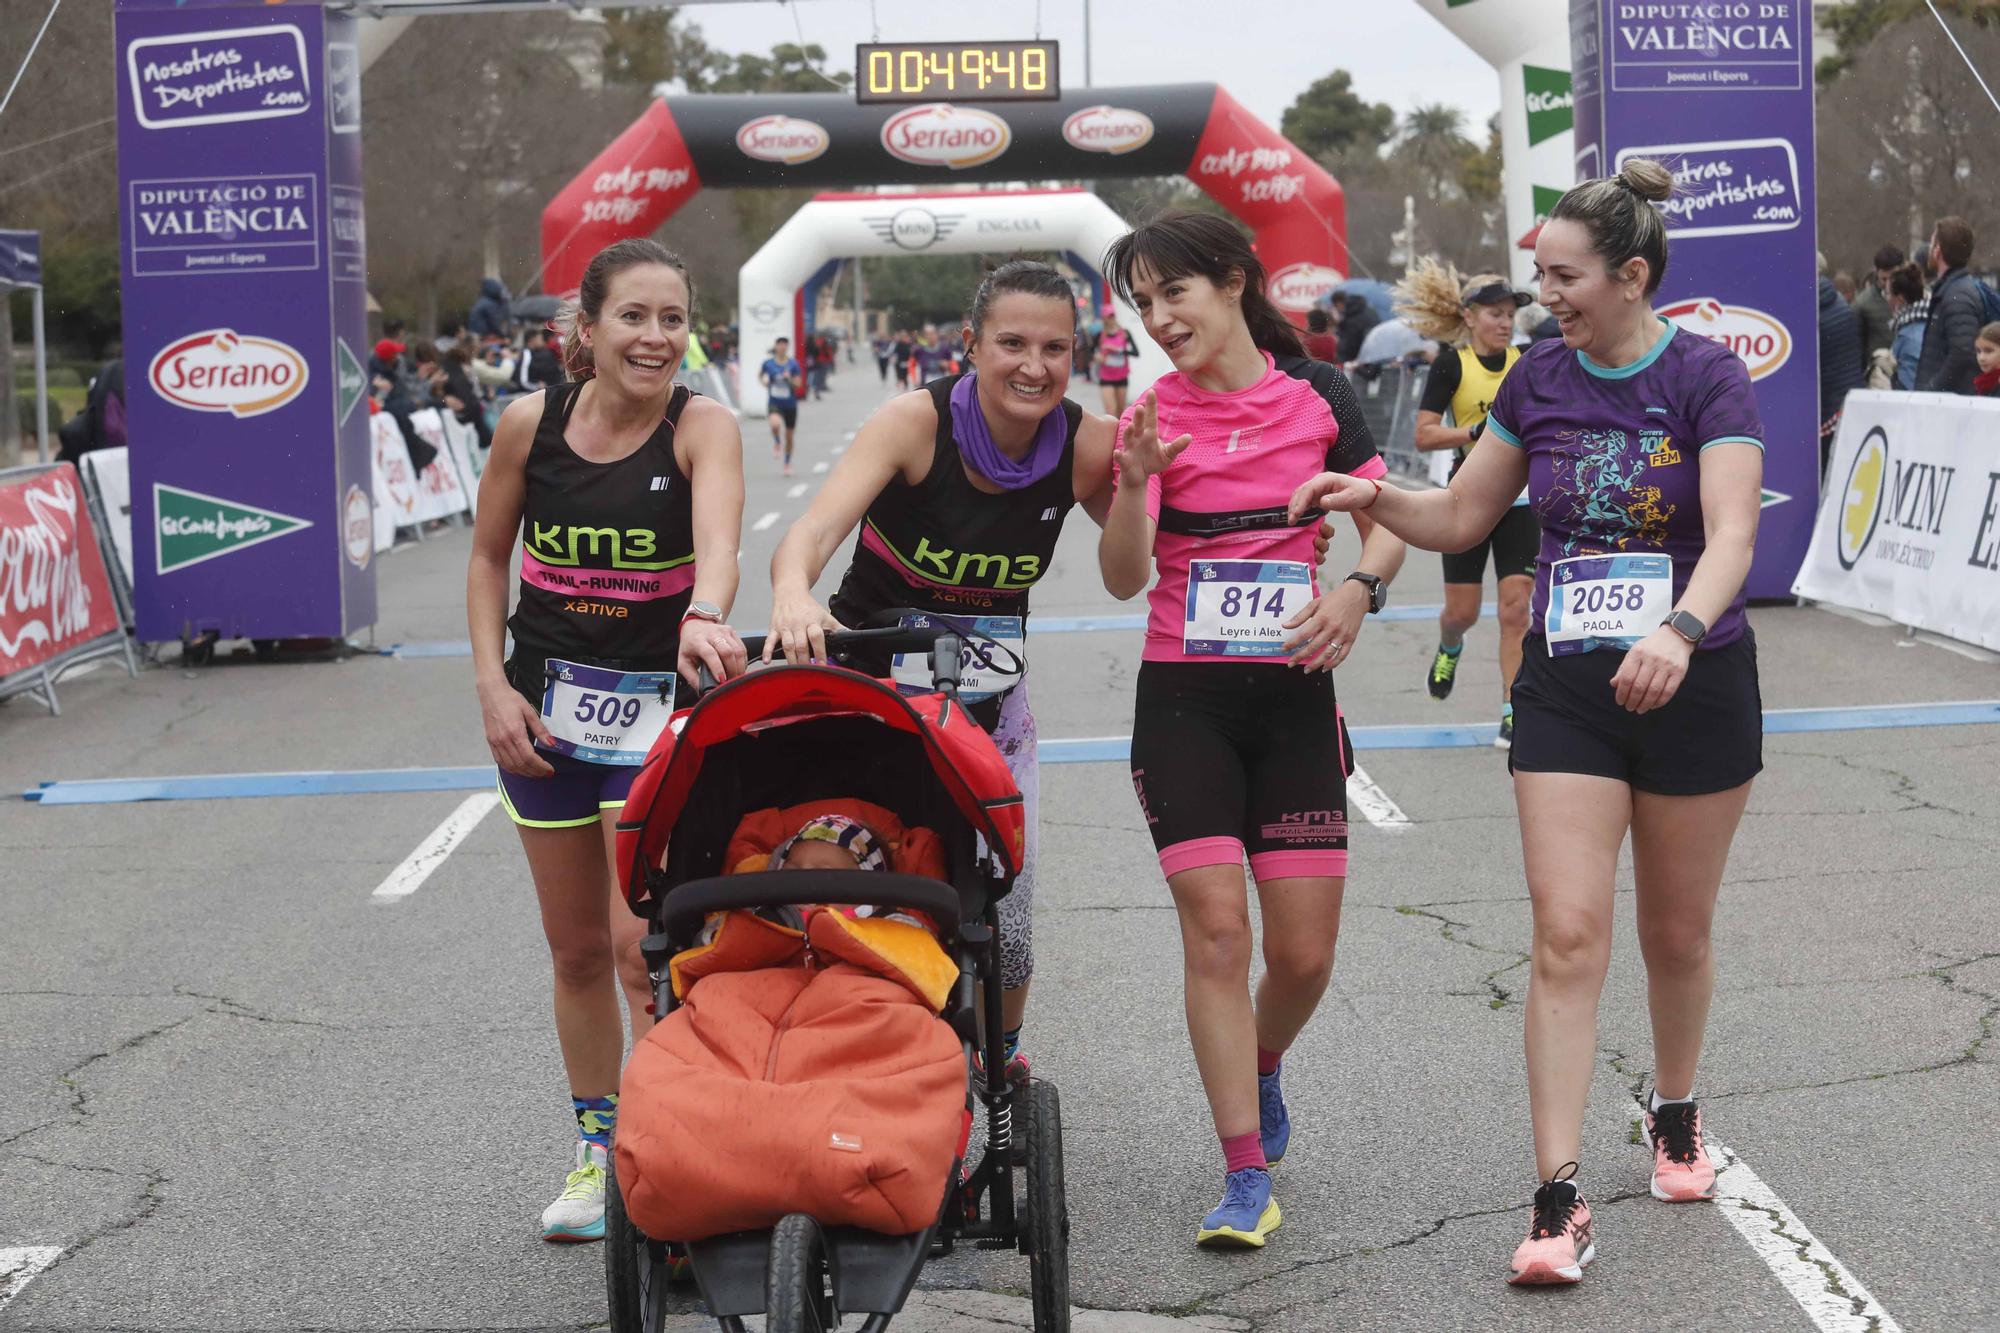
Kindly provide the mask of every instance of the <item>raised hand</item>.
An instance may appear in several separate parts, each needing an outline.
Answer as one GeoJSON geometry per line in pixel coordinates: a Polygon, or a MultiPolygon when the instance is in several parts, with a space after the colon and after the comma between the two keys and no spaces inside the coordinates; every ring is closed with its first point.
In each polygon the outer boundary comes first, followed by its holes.
{"type": "Polygon", "coordinates": [[[1184,433],[1172,441],[1164,443],[1159,439],[1157,403],[1154,392],[1149,389],[1134,407],[1130,418],[1115,447],[1115,460],[1121,477],[1129,476],[1141,481],[1164,472],[1192,442],[1192,436],[1184,433]]]}

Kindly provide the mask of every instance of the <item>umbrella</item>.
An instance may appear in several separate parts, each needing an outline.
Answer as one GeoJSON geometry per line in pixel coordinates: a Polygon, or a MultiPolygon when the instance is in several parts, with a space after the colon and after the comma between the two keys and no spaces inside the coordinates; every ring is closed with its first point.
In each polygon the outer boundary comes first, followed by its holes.
{"type": "Polygon", "coordinates": [[[1385,320],[1394,317],[1393,301],[1394,297],[1393,288],[1379,280],[1364,278],[1349,278],[1334,288],[1325,296],[1321,298],[1319,304],[1330,309],[1335,299],[1343,295],[1357,295],[1363,297],[1385,320]]]}
{"type": "Polygon", "coordinates": [[[1401,319],[1390,319],[1382,322],[1368,332],[1356,357],[1357,364],[1368,364],[1392,362],[1422,351],[1429,343],[1401,319]]]}
{"type": "Polygon", "coordinates": [[[514,318],[520,320],[544,321],[554,318],[561,308],[562,302],[558,297],[546,294],[533,294],[514,298],[509,310],[514,318]]]}

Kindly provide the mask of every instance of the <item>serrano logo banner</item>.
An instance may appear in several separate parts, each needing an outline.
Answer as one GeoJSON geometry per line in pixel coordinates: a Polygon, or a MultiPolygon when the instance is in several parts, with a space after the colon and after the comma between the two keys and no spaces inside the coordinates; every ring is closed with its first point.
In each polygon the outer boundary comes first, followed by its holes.
{"type": "Polygon", "coordinates": [[[888,153],[904,162],[960,170],[990,162],[1004,153],[1012,142],[1012,129],[1006,120],[987,111],[944,103],[918,105],[889,118],[882,126],[881,144],[888,153]]]}
{"type": "Polygon", "coordinates": [[[1068,117],[1063,126],[1063,138],[1072,146],[1084,151],[1121,155],[1142,147],[1152,140],[1155,130],[1152,119],[1140,111],[1104,105],[1081,110],[1068,117]]]}
{"type": "Polygon", "coordinates": [[[738,148],[747,156],[762,161],[793,165],[813,160],[826,152],[832,142],[828,131],[816,122],[779,115],[771,115],[749,121],[738,130],[735,139],[738,148]]]}
{"type": "Polygon", "coordinates": [[[228,412],[243,419],[273,411],[296,399],[310,378],[306,360],[294,347],[274,339],[240,334],[228,329],[211,329],[182,338],[157,354],[149,367],[149,379],[159,396],[181,407],[202,412],[228,412]]]}
{"type": "Polygon", "coordinates": [[[1753,381],[1763,379],[1786,365],[1792,351],[1792,339],[1784,325],[1772,315],[1752,307],[1725,305],[1712,298],[1687,298],[1659,308],[1657,313],[1684,329],[1723,344],[1745,362],[1753,381]]]}
{"type": "Polygon", "coordinates": [[[1296,312],[1309,311],[1324,296],[1345,280],[1345,275],[1338,270],[1326,266],[1302,262],[1285,267],[1271,276],[1268,285],[1269,297],[1280,309],[1296,312]]]}

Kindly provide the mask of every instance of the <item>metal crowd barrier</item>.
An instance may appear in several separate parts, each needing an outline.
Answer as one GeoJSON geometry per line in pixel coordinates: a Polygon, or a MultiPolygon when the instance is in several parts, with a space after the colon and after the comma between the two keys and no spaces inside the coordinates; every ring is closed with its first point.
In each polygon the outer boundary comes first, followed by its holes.
{"type": "Polygon", "coordinates": [[[1429,461],[1416,450],[1414,442],[1415,419],[1429,367],[1393,363],[1375,367],[1350,369],[1349,374],[1360,397],[1364,418],[1390,471],[1414,479],[1428,479],[1429,461]]]}

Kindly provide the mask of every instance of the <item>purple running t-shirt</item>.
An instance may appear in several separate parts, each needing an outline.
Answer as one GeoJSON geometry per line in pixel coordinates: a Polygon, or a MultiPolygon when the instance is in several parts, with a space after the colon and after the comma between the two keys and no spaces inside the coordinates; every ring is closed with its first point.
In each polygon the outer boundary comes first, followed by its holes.
{"type": "MultiPolygon", "coordinates": [[[[1620,554],[1666,555],[1672,559],[1672,596],[1677,604],[1705,545],[1700,489],[1701,453],[1716,445],[1741,441],[1763,448],[1763,430],[1746,365],[1724,345],[1683,332],[1670,322],[1648,354],[1628,366],[1606,369],[1555,338],[1534,344],[1506,376],[1487,419],[1486,433],[1527,451],[1531,504],[1543,530],[1530,630],[1545,632],[1553,566],[1572,557],[1620,554]]],[[[1745,628],[1742,590],[1701,641],[1701,649],[1721,648],[1739,639],[1745,628]]]]}

